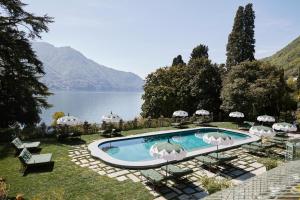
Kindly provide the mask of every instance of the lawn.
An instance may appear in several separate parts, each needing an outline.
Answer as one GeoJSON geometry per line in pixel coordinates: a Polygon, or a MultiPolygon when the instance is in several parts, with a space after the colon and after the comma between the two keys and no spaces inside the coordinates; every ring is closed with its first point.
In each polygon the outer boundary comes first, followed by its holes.
{"type": "MultiPolygon", "coordinates": [[[[53,159],[55,162],[53,171],[49,172],[35,173],[29,173],[28,175],[24,176],[19,172],[20,166],[19,160],[14,156],[14,152],[10,145],[4,144],[0,144],[0,177],[4,177],[10,186],[9,195],[12,198],[18,194],[23,194],[26,199],[44,200],[47,199],[73,199],[71,200],[95,199],[154,199],[141,183],[134,183],[130,181],[119,182],[115,179],[110,178],[106,176],[101,176],[91,170],[77,166],[73,163],[68,155],[68,150],[73,148],[70,144],[60,143],[53,139],[45,139],[40,142],[42,142],[42,149],[41,153],[53,153],[53,159]]],[[[163,128],[152,128],[128,131],[124,131],[122,135],[129,135],[152,131],[172,129],[169,127],[165,127],[163,128]]],[[[102,138],[98,135],[85,135],[81,139],[88,143],[96,139],[102,138]]],[[[236,126],[231,123],[211,123],[211,125],[229,128],[236,126]]]]}

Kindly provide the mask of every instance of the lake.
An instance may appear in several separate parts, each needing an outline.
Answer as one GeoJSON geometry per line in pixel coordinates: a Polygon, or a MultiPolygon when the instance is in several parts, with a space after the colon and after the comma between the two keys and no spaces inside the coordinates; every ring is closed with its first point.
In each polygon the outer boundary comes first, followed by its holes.
{"type": "Polygon", "coordinates": [[[87,121],[91,123],[100,123],[103,115],[107,114],[111,112],[118,114],[122,119],[127,120],[131,120],[140,115],[141,111],[141,106],[143,102],[141,98],[143,93],[125,92],[80,92],[61,91],[57,92],[52,92],[55,94],[48,98],[48,102],[54,106],[49,109],[45,110],[41,115],[41,120],[47,124],[51,124],[53,112],[62,111],[67,115],[68,113],[79,118],[83,121],[87,121]]]}

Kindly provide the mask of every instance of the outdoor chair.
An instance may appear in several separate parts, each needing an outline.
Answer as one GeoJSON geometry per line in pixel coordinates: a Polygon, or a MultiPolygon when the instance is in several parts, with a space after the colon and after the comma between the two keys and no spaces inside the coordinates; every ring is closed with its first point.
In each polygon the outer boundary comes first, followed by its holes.
{"type": "Polygon", "coordinates": [[[103,136],[110,135],[110,137],[113,135],[117,135],[121,134],[121,129],[108,129],[99,131],[100,133],[100,135],[105,135],[103,136]]]}
{"type": "Polygon", "coordinates": [[[51,153],[45,154],[40,154],[34,155],[30,153],[27,149],[28,148],[24,148],[20,154],[19,157],[19,159],[22,165],[23,166],[21,171],[22,171],[24,175],[26,171],[29,167],[37,167],[44,166],[53,165],[53,161],[51,161],[52,157],[52,155],[51,153]]]}
{"type": "Polygon", "coordinates": [[[67,132],[63,133],[59,133],[57,134],[57,138],[58,140],[62,140],[68,138],[74,138],[78,137],[81,138],[81,133],[77,132],[67,132]]]}
{"type": "Polygon", "coordinates": [[[274,146],[276,146],[272,143],[268,143],[256,142],[252,142],[251,145],[252,145],[264,148],[270,148],[274,146]]]}
{"type": "Polygon", "coordinates": [[[287,142],[289,141],[289,137],[273,136],[275,137],[272,137],[269,141],[275,145],[279,147],[284,147],[285,149],[286,143],[287,142]]]}
{"type": "Polygon", "coordinates": [[[198,156],[196,157],[195,158],[195,159],[203,163],[204,166],[206,166],[211,169],[211,168],[215,167],[219,165],[220,161],[211,157],[207,156],[198,156]]]}
{"type": "Polygon", "coordinates": [[[15,149],[16,150],[16,154],[19,154],[24,148],[31,149],[38,149],[40,144],[40,142],[22,142],[18,137],[14,139],[11,143],[15,149]]]}
{"type": "Polygon", "coordinates": [[[174,165],[168,164],[170,165],[161,167],[163,170],[168,171],[166,172],[172,176],[170,177],[177,178],[183,177],[191,173],[193,173],[193,170],[191,169],[183,169],[178,167],[174,165]]]}
{"type": "Polygon", "coordinates": [[[231,161],[239,157],[235,155],[231,155],[224,153],[211,153],[209,154],[208,155],[208,156],[213,158],[220,161],[219,162],[219,163],[223,163],[231,161]]]}
{"type": "Polygon", "coordinates": [[[259,146],[251,144],[244,144],[246,145],[242,145],[242,148],[251,153],[256,154],[261,154],[268,155],[269,151],[267,150],[268,148],[261,146],[259,146]]]}
{"type": "Polygon", "coordinates": [[[167,177],[164,176],[155,170],[153,169],[149,169],[145,170],[142,170],[140,171],[141,175],[145,177],[147,181],[153,185],[154,187],[159,185],[163,182],[162,181],[166,180],[167,177]]]}

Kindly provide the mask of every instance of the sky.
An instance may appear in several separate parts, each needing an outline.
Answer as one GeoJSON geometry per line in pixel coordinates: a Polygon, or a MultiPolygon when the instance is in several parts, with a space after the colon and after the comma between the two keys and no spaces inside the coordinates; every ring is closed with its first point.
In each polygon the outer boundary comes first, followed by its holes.
{"type": "Polygon", "coordinates": [[[181,54],[185,62],[187,62],[194,47],[200,44],[208,45],[210,59],[214,62],[223,64],[226,60],[226,46],[229,34],[232,28],[234,16],[239,5],[244,6],[248,3],[252,3],[256,14],[255,24],[256,58],[260,58],[272,55],[300,35],[300,0],[258,0],[254,1],[232,0],[126,0],[30,0],[23,0],[28,4],[26,9],[38,15],[47,14],[53,17],[55,22],[49,25],[50,31],[42,35],[42,41],[48,42],[58,47],[69,46],[79,51],[89,58],[103,65],[119,70],[133,72],[144,78],[150,73],[161,67],[170,65],[174,57],[181,54]]]}

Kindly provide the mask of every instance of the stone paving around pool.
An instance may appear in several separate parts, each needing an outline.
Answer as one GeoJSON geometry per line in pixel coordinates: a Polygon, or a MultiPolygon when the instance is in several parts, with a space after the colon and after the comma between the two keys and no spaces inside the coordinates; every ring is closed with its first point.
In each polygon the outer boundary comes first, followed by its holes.
{"type": "MultiPolygon", "coordinates": [[[[230,178],[232,183],[236,185],[247,179],[259,174],[265,172],[265,167],[256,161],[258,157],[248,153],[241,148],[239,148],[227,151],[227,154],[238,155],[238,158],[230,162],[230,164],[226,167],[221,167],[214,173],[203,168],[201,162],[194,159],[182,162],[176,165],[182,168],[188,168],[193,169],[193,173],[189,175],[184,179],[176,180],[168,180],[164,185],[164,186],[153,189],[140,174],[139,170],[130,170],[112,167],[91,156],[87,148],[87,145],[79,145],[81,146],[76,146],[71,150],[69,150],[69,155],[74,163],[82,167],[88,168],[98,173],[99,175],[106,176],[117,179],[119,181],[125,181],[127,180],[135,182],[141,182],[149,191],[153,195],[155,200],[159,200],[170,199],[174,200],[195,199],[200,199],[208,195],[201,186],[200,178],[206,175],[210,177],[214,177],[222,179],[225,177],[230,178]]],[[[162,174],[166,173],[159,168],[155,169],[162,174]]],[[[279,152],[284,150],[276,149],[279,152]]]]}

